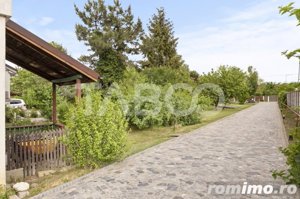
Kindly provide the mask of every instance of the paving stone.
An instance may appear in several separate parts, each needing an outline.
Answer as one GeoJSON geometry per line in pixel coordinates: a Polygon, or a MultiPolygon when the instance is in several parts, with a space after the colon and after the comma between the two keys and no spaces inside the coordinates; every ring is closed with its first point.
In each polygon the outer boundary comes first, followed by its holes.
{"type": "Polygon", "coordinates": [[[285,158],[277,148],[286,145],[286,140],[279,108],[277,103],[260,103],[252,107],[198,129],[190,133],[173,139],[134,155],[120,162],[113,164],[87,175],[34,197],[37,199],[42,198],[51,199],[62,198],[66,199],[79,198],[132,199],[152,199],[163,198],[167,199],[224,198],[299,198],[295,196],[282,196],[271,195],[267,197],[254,195],[248,196],[220,196],[208,194],[208,185],[241,184],[245,182],[265,185],[275,181],[278,185],[285,183],[280,180],[273,180],[270,170],[286,169],[285,158]]]}

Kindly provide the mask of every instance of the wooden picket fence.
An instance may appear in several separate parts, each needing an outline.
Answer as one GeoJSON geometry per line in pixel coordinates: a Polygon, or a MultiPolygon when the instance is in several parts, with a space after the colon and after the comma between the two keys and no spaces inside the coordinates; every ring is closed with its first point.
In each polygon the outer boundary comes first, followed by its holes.
{"type": "Polygon", "coordinates": [[[65,131],[63,128],[55,128],[48,130],[39,130],[30,132],[26,131],[22,132],[22,131],[13,132],[15,131],[7,131],[6,136],[6,154],[7,158],[6,165],[8,171],[11,170],[23,168],[24,177],[37,175],[39,171],[51,170],[66,166],[66,148],[61,139],[64,135],[65,131]]]}

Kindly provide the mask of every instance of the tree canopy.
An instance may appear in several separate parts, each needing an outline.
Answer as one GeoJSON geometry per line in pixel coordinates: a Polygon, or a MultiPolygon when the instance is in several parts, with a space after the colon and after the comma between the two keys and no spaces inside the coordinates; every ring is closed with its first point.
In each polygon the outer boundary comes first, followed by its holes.
{"type": "Polygon", "coordinates": [[[165,66],[173,68],[180,68],[184,63],[182,60],[180,55],[178,55],[177,50],[178,39],[174,35],[173,24],[170,20],[166,18],[166,14],[163,8],[159,8],[161,9],[157,9],[157,13],[153,15],[153,16],[149,23],[148,28],[149,32],[148,35],[144,36],[142,40],[142,44],[141,49],[146,60],[143,64],[144,67],[163,67],[165,66]]]}
{"type": "Polygon", "coordinates": [[[66,48],[62,46],[63,45],[54,41],[50,41],[52,42],[49,42],[52,46],[56,48],[62,52],[68,55],[69,55],[69,54],[66,48]]]}
{"type": "Polygon", "coordinates": [[[85,5],[83,10],[80,10],[75,4],[75,10],[82,22],[81,24],[76,24],[76,34],[79,41],[83,41],[84,43],[89,49],[90,54],[81,56],[80,60],[90,65],[94,69],[101,74],[102,80],[105,86],[110,85],[113,81],[120,80],[126,67],[126,63],[128,60],[128,55],[133,54],[137,54],[139,50],[140,39],[143,32],[141,20],[139,18],[135,23],[134,17],[131,11],[131,7],[125,8],[124,10],[119,0],[114,0],[112,5],[105,5],[104,0],[89,0],[85,5]]]}
{"type": "Polygon", "coordinates": [[[247,70],[248,85],[249,89],[249,94],[252,96],[254,96],[256,92],[257,91],[259,78],[258,73],[252,66],[249,66],[247,70]]]}
{"type": "Polygon", "coordinates": [[[213,83],[220,86],[224,92],[225,98],[227,102],[233,98],[237,99],[240,103],[244,103],[245,101],[249,96],[249,91],[246,73],[241,70],[240,68],[232,66],[221,66],[215,71],[213,70],[210,72],[201,76],[200,79],[201,83],[213,83]]]}

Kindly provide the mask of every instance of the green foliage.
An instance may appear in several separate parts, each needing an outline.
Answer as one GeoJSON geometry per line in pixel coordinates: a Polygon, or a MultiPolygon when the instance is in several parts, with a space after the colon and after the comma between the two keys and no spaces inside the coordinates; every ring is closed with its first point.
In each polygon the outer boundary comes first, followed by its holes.
{"type": "Polygon", "coordinates": [[[281,178],[289,184],[295,184],[299,186],[300,186],[300,129],[296,127],[291,133],[294,139],[292,143],[290,143],[288,147],[281,149],[281,151],[287,158],[287,159],[286,163],[289,167],[287,171],[286,170],[276,171],[278,170],[273,171],[273,177],[275,178],[279,177],[281,178]]]}
{"type": "MultiPolygon", "coordinates": [[[[180,90],[180,89],[174,92],[172,99],[169,103],[171,103],[178,112],[189,109],[191,105],[192,97],[191,93],[188,92],[184,90],[180,90]]],[[[194,111],[186,115],[185,114],[179,115],[173,114],[171,118],[170,118],[172,123],[174,123],[184,125],[191,125],[195,124],[200,123],[200,109],[194,111]]],[[[198,104],[200,102],[199,100],[198,104]]]]}
{"type": "Polygon", "coordinates": [[[249,66],[247,72],[248,72],[247,75],[248,80],[249,94],[252,96],[254,96],[256,92],[257,91],[259,78],[258,73],[252,66],[249,66]]]}
{"type": "MultiPolygon", "coordinates": [[[[186,115],[182,115],[176,116],[176,114],[171,112],[167,107],[167,103],[171,103],[175,110],[180,111],[188,110],[190,108],[192,97],[189,93],[180,90],[175,92],[169,102],[165,102],[164,97],[166,96],[162,95],[156,101],[152,101],[148,100],[144,101],[144,99],[150,98],[151,93],[143,93],[143,95],[135,97],[135,101],[132,105],[131,110],[132,110],[128,116],[130,124],[140,129],[162,126],[168,126],[176,124],[187,125],[192,125],[200,122],[200,109],[186,115]],[[156,109],[159,107],[161,108],[156,112],[156,109]]],[[[203,96],[199,102],[200,103],[204,102],[203,96]]]]}
{"type": "Polygon", "coordinates": [[[101,58],[97,61],[96,62],[97,67],[96,65],[95,71],[101,74],[101,82],[105,88],[109,87],[112,83],[116,81],[120,81],[123,77],[124,70],[126,69],[126,64],[124,61],[124,57],[121,56],[111,49],[108,49],[103,51],[101,54],[101,58]]]}
{"type": "Polygon", "coordinates": [[[76,24],[76,33],[79,41],[83,41],[91,53],[90,55],[81,56],[81,60],[89,64],[94,69],[99,72],[103,78],[103,82],[104,86],[109,86],[114,81],[120,80],[127,64],[128,59],[127,55],[133,54],[137,54],[139,50],[139,44],[142,33],[143,33],[141,20],[139,19],[135,23],[130,5],[127,9],[123,9],[119,1],[120,0],[114,0],[112,5],[105,5],[104,0],[89,0],[85,5],[83,10],[80,10],[75,4],[75,9],[76,13],[82,21],[82,24],[76,24]]]}
{"type": "Polygon", "coordinates": [[[5,108],[5,122],[7,123],[11,123],[15,120],[17,113],[15,111],[19,110],[17,109],[9,108],[7,105],[5,108]]]}
{"type": "MultiPolygon", "coordinates": [[[[274,171],[273,174],[274,177],[280,177],[288,183],[296,184],[300,187],[300,139],[299,128],[297,128],[291,133],[294,139],[292,143],[290,143],[288,147],[284,149],[281,149],[282,153],[287,157],[287,161],[286,163],[289,167],[290,168],[286,171],[282,170],[283,171],[274,171]]],[[[272,85],[278,89],[276,90],[279,95],[280,102],[285,103],[286,101],[286,92],[292,91],[296,89],[294,88],[299,88],[299,83],[295,83],[291,84],[288,84],[272,85]]],[[[295,16],[298,21],[298,27],[300,24],[300,11],[299,7],[298,9],[294,7],[294,3],[289,3],[288,5],[281,7],[279,7],[280,11],[280,14],[289,14],[289,16],[295,16]]],[[[285,55],[289,60],[292,57],[296,57],[300,59],[300,49],[290,51],[286,51],[281,54],[285,55]]]]}
{"type": "Polygon", "coordinates": [[[30,112],[30,117],[33,118],[37,118],[38,117],[38,113],[36,109],[32,109],[30,112]]]}
{"type": "MultiPolygon", "coordinates": [[[[280,11],[279,11],[281,15],[288,14],[290,15],[288,16],[295,16],[298,21],[297,27],[298,26],[300,25],[300,9],[293,6],[294,4],[295,3],[290,3],[285,6],[278,7],[280,11]]],[[[284,51],[282,54],[286,56],[289,60],[292,57],[298,57],[299,59],[300,49],[295,49],[297,50],[288,51],[284,51]]]]}
{"type": "Polygon", "coordinates": [[[296,82],[290,83],[282,83],[264,82],[266,83],[261,83],[258,87],[256,94],[257,95],[266,95],[264,96],[271,95],[279,95],[284,101],[284,95],[289,92],[294,91],[300,88],[300,83],[296,82]]]}
{"type": "Polygon", "coordinates": [[[57,49],[64,53],[68,55],[68,52],[66,48],[62,46],[63,45],[56,42],[52,41],[51,40],[50,44],[57,49]]]}
{"type": "Polygon", "coordinates": [[[1,186],[0,187],[0,199],[8,199],[12,197],[10,196],[16,195],[16,191],[12,188],[1,186]]]}
{"type": "Polygon", "coordinates": [[[139,129],[146,129],[146,128],[162,126],[164,123],[169,121],[164,121],[165,118],[163,117],[164,115],[162,111],[161,111],[157,114],[145,113],[143,112],[155,110],[156,107],[154,103],[147,102],[143,102],[139,107],[139,110],[132,112],[129,118],[129,121],[131,124],[139,129]]]}
{"type": "Polygon", "coordinates": [[[173,29],[173,25],[171,21],[166,18],[165,9],[161,8],[157,10],[157,14],[153,15],[152,19],[150,20],[148,28],[149,30],[149,34],[145,36],[142,40],[142,44],[141,49],[144,55],[147,60],[143,63],[143,67],[165,67],[178,68],[182,67],[184,63],[181,58],[181,56],[177,54],[177,50],[178,38],[175,38],[173,29]]]}
{"type": "Polygon", "coordinates": [[[295,3],[290,3],[285,6],[283,6],[279,7],[280,11],[280,14],[289,14],[289,16],[295,16],[299,23],[298,24],[299,27],[300,23],[300,9],[298,9],[293,6],[294,4],[295,3]]]}
{"type": "Polygon", "coordinates": [[[189,77],[189,72],[176,69],[169,68],[163,67],[165,68],[148,68],[139,73],[135,68],[128,68],[124,74],[125,79],[119,82],[119,86],[115,86],[109,90],[109,96],[116,102],[123,104],[128,104],[128,106],[123,106],[126,113],[127,120],[131,126],[140,129],[142,129],[160,126],[169,126],[175,124],[189,125],[197,123],[200,121],[200,111],[208,108],[212,104],[212,100],[202,94],[199,97],[198,103],[199,107],[199,111],[196,111],[191,114],[178,117],[171,113],[167,107],[167,103],[172,103],[175,109],[184,110],[188,109],[190,106],[192,95],[181,90],[176,91],[172,97],[172,102],[165,102],[165,94],[172,84],[179,82],[194,82],[189,77]],[[141,92],[137,94],[138,88],[142,88],[141,92]]]}
{"type": "Polygon", "coordinates": [[[17,126],[28,125],[32,124],[29,118],[24,118],[26,114],[25,115],[25,111],[19,108],[11,108],[7,106],[5,108],[5,122],[10,126],[17,126]]]}
{"type": "Polygon", "coordinates": [[[42,114],[49,118],[51,117],[51,108],[52,100],[51,83],[44,79],[28,71],[23,69],[19,69],[17,75],[11,78],[11,86],[12,92],[17,94],[18,96],[24,100],[27,106],[27,108],[35,108],[42,111],[42,114]]]}
{"type": "Polygon", "coordinates": [[[216,107],[218,106],[219,100],[219,94],[216,89],[208,88],[204,89],[203,88],[202,95],[206,100],[204,101],[206,106],[207,107],[211,106],[216,107]]]}
{"type": "Polygon", "coordinates": [[[190,77],[193,81],[198,82],[200,76],[198,72],[196,71],[190,71],[190,77]]]}
{"type": "MultiPolygon", "coordinates": [[[[23,69],[19,69],[16,76],[12,77],[11,82],[12,80],[11,89],[12,87],[12,92],[17,94],[21,98],[25,101],[27,108],[35,110],[40,110],[42,115],[43,116],[49,119],[51,118],[52,108],[52,88],[51,83],[44,79],[30,72],[23,69]]],[[[67,103],[71,102],[71,100],[74,100],[75,93],[70,91],[74,91],[74,87],[70,88],[67,87],[63,89],[58,89],[57,98],[57,102],[58,116],[61,121],[64,122],[67,103]]],[[[36,111],[32,111],[34,115],[31,117],[36,117],[36,111]]],[[[23,117],[26,115],[19,115],[23,117]]]]}
{"type": "MultiPolygon", "coordinates": [[[[198,110],[204,111],[209,109],[213,106],[217,106],[214,104],[218,104],[218,98],[216,103],[215,100],[216,97],[210,97],[205,95],[204,91],[203,90],[201,94],[198,98],[198,105],[200,109],[198,110]]],[[[216,94],[217,96],[217,93],[216,94]]]]}
{"type": "Polygon", "coordinates": [[[231,99],[236,98],[240,103],[244,103],[245,101],[249,96],[249,92],[248,81],[246,73],[244,72],[239,68],[231,66],[221,66],[215,71],[213,70],[210,72],[201,76],[200,81],[202,83],[213,83],[220,86],[224,92],[226,102],[229,102],[231,99]]]}
{"type": "Polygon", "coordinates": [[[127,133],[127,123],[119,106],[115,103],[109,100],[104,102],[102,99],[100,92],[93,92],[89,95],[82,99],[80,103],[70,108],[67,119],[66,124],[68,132],[65,142],[68,148],[68,152],[76,165],[81,166],[94,168],[99,166],[104,163],[117,159],[124,153],[127,133]]]}
{"type": "Polygon", "coordinates": [[[277,95],[279,92],[279,88],[280,84],[279,83],[267,82],[266,83],[262,83],[261,86],[260,84],[256,93],[258,95],[266,96],[271,95],[277,95]]]}
{"type": "Polygon", "coordinates": [[[155,67],[153,68],[147,68],[142,71],[142,75],[143,73],[147,78],[149,83],[151,83],[164,86],[170,83],[170,84],[183,83],[194,84],[194,83],[190,77],[190,74],[188,70],[182,68],[178,69],[176,69],[165,67],[163,67],[159,68],[155,67]]]}
{"type": "Polygon", "coordinates": [[[72,103],[67,100],[64,98],[61,100],[60,101],[57,106],[58,119],[61,124],[65,124],[66,122],[67,116],[68,118],[68,114],[70,107],[71,105],[72,107],[72,103]]]}
{"type": "Polygon", "coordinates": [[[9,126],[25,126],[32,125],[32,123],[30,119],[28,118],[21,118],[23,119],[18,119],[9,124],[9,126]]]}

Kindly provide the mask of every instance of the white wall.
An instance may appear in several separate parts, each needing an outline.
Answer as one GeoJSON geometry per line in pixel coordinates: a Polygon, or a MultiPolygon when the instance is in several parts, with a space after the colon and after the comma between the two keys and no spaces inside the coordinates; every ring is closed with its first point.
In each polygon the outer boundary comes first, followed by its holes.
{"type": "Polygon", "coordinates": [[[6,183],[6,166],[5,159],[6,161],[5,154],[5,50],[6,46],[5,39],[5,30],[6,18],[0,16],[0,185],[5,185],[6,183]]]}
{"type": "Polygon", "coordinates": [[[0,3],[0,185],[6,185],[6,171],[5,144],[5,66],[6,46],[6,20],[11,16],[12,12],[12,0],[1,0],[0,3]]]}
{"type": "Polygon", "coordinates": [[[11,76],[9,72],[6,70],[5,73],[5,93],[8,93],[4,95],[6,95],[6,102],[10,97],[10,80],[11,76]]]}

